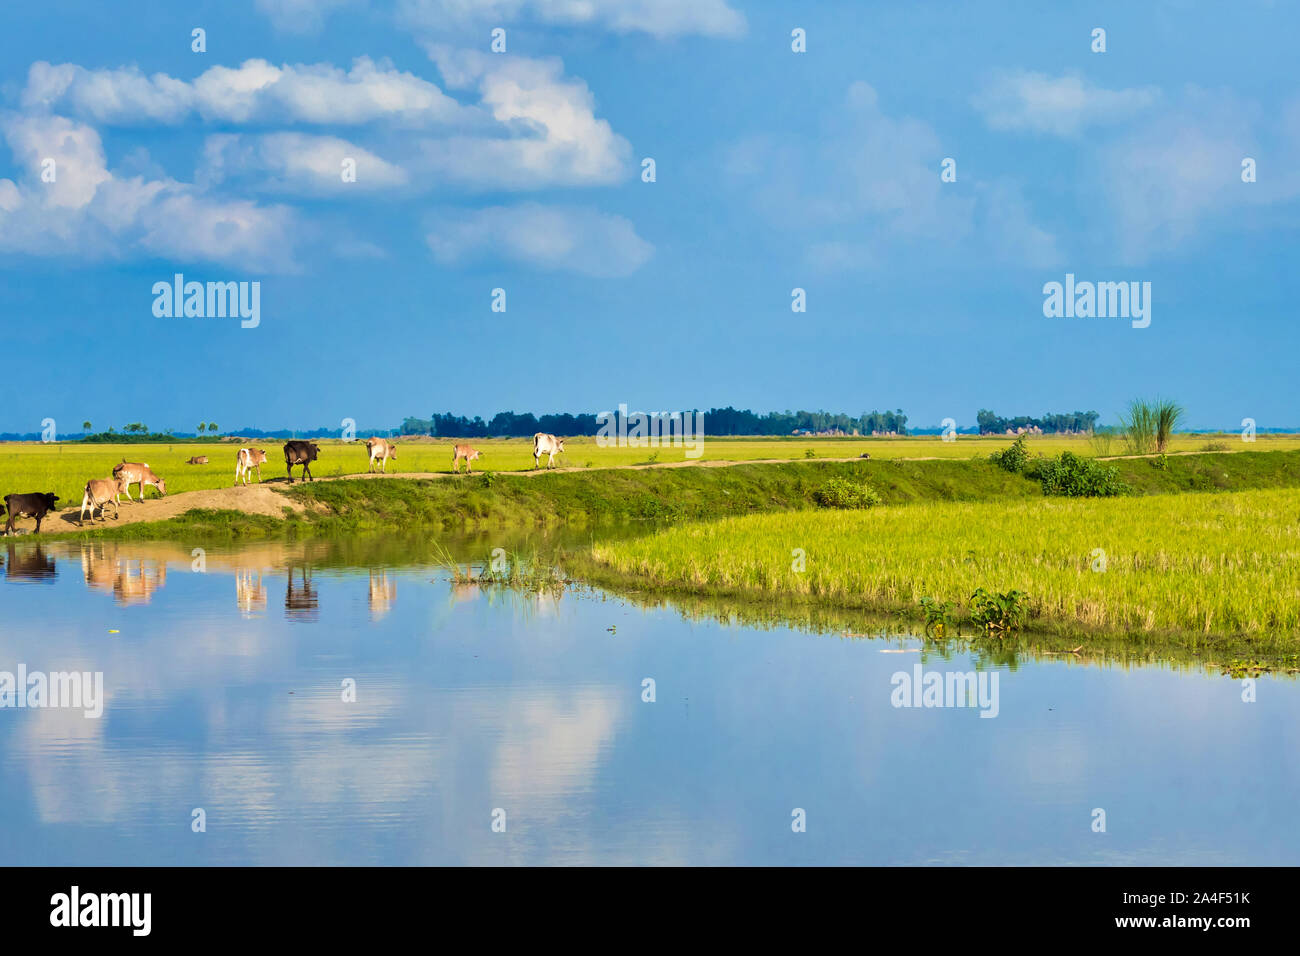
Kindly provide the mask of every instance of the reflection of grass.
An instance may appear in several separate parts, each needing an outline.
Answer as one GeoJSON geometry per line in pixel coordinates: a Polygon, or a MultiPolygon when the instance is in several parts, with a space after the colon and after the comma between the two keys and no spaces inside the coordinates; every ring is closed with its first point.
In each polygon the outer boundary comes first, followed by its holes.
{"type": "Polygon", "coordinates": [[[1113,631],[1130,634],[1183,633],[1212,646],[1221,636],[1247,634],[1295,647],[1300,638],[1300,530],[1294,520],[1294,492],[1274,490],[1208,495],[1171,495],[1100,500],[920,504],[845,513],[809,512],[741,517],[667,529],[639,539],[591,549],[592,574],[641,582],[642,586],[738,596],[777,595],[804,602],[915,613],[922,595],[964,606],[977,588],[1028,593],[1031,625],[1069,632],[1113,631]],[[1092,573],[1090,553],[1102,546],[1107,554],[1107,571],[1092,573]],[[793,548],[806,549],[806,571],[793,570],[790,555],[793,548]]]}

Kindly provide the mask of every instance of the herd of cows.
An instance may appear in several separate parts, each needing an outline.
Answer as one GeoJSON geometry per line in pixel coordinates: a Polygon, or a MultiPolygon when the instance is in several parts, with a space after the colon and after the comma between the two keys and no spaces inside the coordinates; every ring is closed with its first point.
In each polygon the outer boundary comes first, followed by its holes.
{"type": "MultiPolygon", "coordinates": [[[[88,480],[84,487],[79,523],[83,527],[88,512],[93,522],[97,507],[102,521],[106,520],[105,509],[111,503],[117,520],[121,494],[126,494],[128,501],[134,502],[130,488],[134,483],[140,486],[140,502],[144,501],[145,486],[154,486],[161,495],[166,495],[166,482],[152,471],[147,463],[131,463],[124,460],[112,468],[112,478],[88,480]]],[[[15,530],[15,519],[22,516],[35,517],[37,534],[45,516],[57,509],[58,496],[51,492],[5,494],[2,511],[8,514],[4,532],[7,536],[15,530]]],[[[316,443],[303,440],[289,440],[283,447],[289,484],[293,483],[292,467],[301,466],[301,480],[313,480],[309,465],[319,457],[320,449],[316,443]]],[[[254,469],[261,482],[260,466],[268,460],[265,450],[242,446],[236,453],[235,485],[247,486],[254,469]]],[[[386,473],[387,460],[396,458],[396,442],[373,436],[365,442],[369,458],[369,471],[386,473]]],[[[564,439],[545,433],[537,433],[533,439],[534,469],[540,467],[540,458],[546,454],[548,469],[554,466],[554,455],[564,452],[564,439]]],[[[468,444],[454,444],[453,448],[452,473],[460,473],[460,462],[464,459],[466,474],[472,473],[472,462],[479,459],[482,453],[468,444]]],[[[192,465],[208,464],[208,456],[193,456],[186,463],[192,465]]]]}

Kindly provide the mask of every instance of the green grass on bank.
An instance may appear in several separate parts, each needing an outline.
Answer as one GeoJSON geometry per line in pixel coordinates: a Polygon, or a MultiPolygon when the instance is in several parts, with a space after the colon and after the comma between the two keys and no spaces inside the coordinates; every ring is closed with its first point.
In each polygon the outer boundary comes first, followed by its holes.
{"type": "MultiPolygon", "coordinates": [[[[100,528],[95,534],[136,539],[181,535],[227,538],[349,534],[390,530],[404,531],[598,524],[631,521],[678,522],[818,507],[818,493],[835,479],[870,483],[885,505],[919,502],[963,502],[1043,498],[1040,482],[1003,470],[985,460],[804,462],[626,470],[610,469],[525,476],[490,472],[452,479],[365,479],[302,483],[287,488],[287,495],[308,506],[307,512],[281,520],[229,511],[194,510],[169,521],[100,528]]],[[[1122,459],[1114,462],[1125,482],[1139,495],[1300,487],[1300,450],[1171,456],[1160,469],[1149,459],[1122,459]]]]}
{"type": "Polygon", "coordinates": [[[1177,634],[1210,644],[1221,638],[1253,637],[1272,646],[1283,636],[1294,650],[1300,640],[1300,524],[1296,520],[1297,495],[1291,488],[1207,494],[1172,494],[1104,499],[1047,498],[959,503],[929,502],[856,511],[755,515],[673,527],[634,540],[594,545],[588,563],[578,559],[575,567],[589,580],[662,592],[785,600],[908,614],[920,620],[919,601],[926,596],[956,605],[958,617],[969,615],[969,598],[976,589],[1025,592],[1032,626],[1066,632],[1165,636],[1177,634]]]}

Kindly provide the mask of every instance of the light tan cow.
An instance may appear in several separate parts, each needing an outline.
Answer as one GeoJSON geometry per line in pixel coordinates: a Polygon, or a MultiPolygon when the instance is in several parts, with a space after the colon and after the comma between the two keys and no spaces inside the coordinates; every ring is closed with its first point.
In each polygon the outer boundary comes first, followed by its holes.
{"type": "Polygon", "coordinates": [[[459,462],[464,458],[466,465],[467,473],[472,473],[472,461],[480,458],[482,453],[467,444],[456,444],[453,448],[453,473],[459,473],[459,462]]]}
{"type": "Polygon", "coordinates": [[[92,479],[85,484],[79,524],[84,526],[85,515],[88,509],[93,522],[95,507],[100,508],[101,520],[106,520],[104,509],[107,503],[113,503],[115,512],[114,519],[118,520],[118,496],[125,491],[129,498],[128,483],[124,476],[110,479],[92,479]]]}
{"type": "Polygon", "coordinates": [[[395,443],[379,437],[372,437],[365,442],[369,456],[369,471],[374,472],[376,460],[381,463],[381,470],[386,472],[386,461],[391,458],[395,460],[396,456],[395,451],[396,447],[395,443]]]}
{"type": "Polygon", "coordinates": [[[564,452],[564,439],[545,433],[535,433],[533,441],[533,454],[535,461],[535,470],[539,465],[542,454],[548,455],[548,468],[553,467],[553,461],[556,454],[564,452]]]}
{"type": "Polygon", "coordinates": [[[129,463],[124,460],[119,464],[113,467],[113,479],[124,479],[125,483],[123,489],[129,501],[134,501],[131,495],[130,488],[131,484],[139,484],[141,497],[139,501],[144,502],[144,489],[147,484],[155,487],[161,496],[166,496],[166,486],[165,481],[156,475],[149,467],[147,463],[129,463]]]}
{"type": "Polygon", "coordinates": [[[235,485],[239,484],[242,476],[245,487],[249,482],[249,477],[253,470],[257,470],[257,480],[261,483],[260,470],[260,465],[268,460],[265,450],[245,447],[238,450],[236,458],[235,485]]]}
{"type": "Polygon", "coordinates": [[[186,464],[197,465],[208,464],[209,461],[207,456],[193,456],[187,460],[186,464]]]}

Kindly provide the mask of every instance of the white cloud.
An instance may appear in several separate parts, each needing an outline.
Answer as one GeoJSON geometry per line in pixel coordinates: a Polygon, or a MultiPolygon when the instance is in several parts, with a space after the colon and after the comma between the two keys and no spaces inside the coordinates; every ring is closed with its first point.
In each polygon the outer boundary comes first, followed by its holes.
{"type": "Polygon", "coordinates": [[[972,97],[972,103],[985,117],[987,123],[992,129],[1039,132],[1068,137],[1077,135],[1086,127],[1123,121],[1155,104],[1160,98],[1159,88],[1151,87],[1110,90],[1093,85],[1078,75],[1068,73],[1058,77],[1030,71],[1020,70],[999,73],[979,92],[972,97]]]}
{"type": "Polygon", "coordinates": [[[594,98],[583,81],[564,77],[561,61],[496,55],[432,46],[428,49],[450,89],[477,89],[481,110],[494,121],[488,135],[477,133],[423,141],[421,163],[432,175],[471,185],[527,188],[545,185],[573,185],[616,182],[624,176],[631,158],[631,145],[612,131],[609,123],[595,116],[594,98]]]}
{"type": "Polygon", "coordinates": [[[347,72],[330,64],[276,66],[263,59],[249,59],[236,68],[213,66],[189,83],[158,72],[147,77],[135,67],[89,70],[74,64],[33,63],[21,101],[25,112],[61,110],[102,125],[179,124],[197,113],[206,120],[236,123],[362,124],[380,120],[418,126],[463,122],[463,108],[436,85],[386,63],[360,57],[347,72]]]}
{"type": "Polygon", "coordinates": [[[598,28],[621,34],[640,32],[662,39],[686,35],[700,35],[712,37],[735,37],[745,34],[746,18],[723,0],[398,0],[399,19],[415,28],[445,30],[449,25],[462,27],[490,23],[494,25],[515,23],[520,21],[572,27],[579,26],[598,28]]]}
{"type": "Polygon", "coordinates": [[[496,257],[546,270],[560,270],[598,277],[622,277],[637,271],[653,255],[653,246],[638,236],[631,222],[620,216],[604,214],[591,210],[525,203],[508,207],[491,207],[479,210],[444,210],[434,217],[426,240],[437,262],[453,267],[467,260],[496,257]]]}
{"type": "Polygon", "coordinates": [[[341,196],[407,186],[409,178],[404,170],[361,147],[340,138],[288,132],[260,135],[218,134],[207,137],[197,179],[206,186],[235,180],[259,191],[341,196]],[[354,160],[356,177],[354,182],[345,182],[342,177],[344,159],[354,160]]]}
{"type": "Polygon", "coordinates": [[[117,177],[108,169],[100,137],[94,129],[60,116],[8,116],[0,126],[18,165],[26,171],[21,184],[0,179],[0,250],[37,255],[63,255],[81,258],[116,258],[154,256],[180,261],[218,262],[267,271],[291,268],[295,232],[292,213],[283,207],[264,207],[248,201],[227,201],[207,196],[191,185],[171,180],[117,177]],[[42,181],[43,159],[54,158],[54,182],[42,181]]]}

